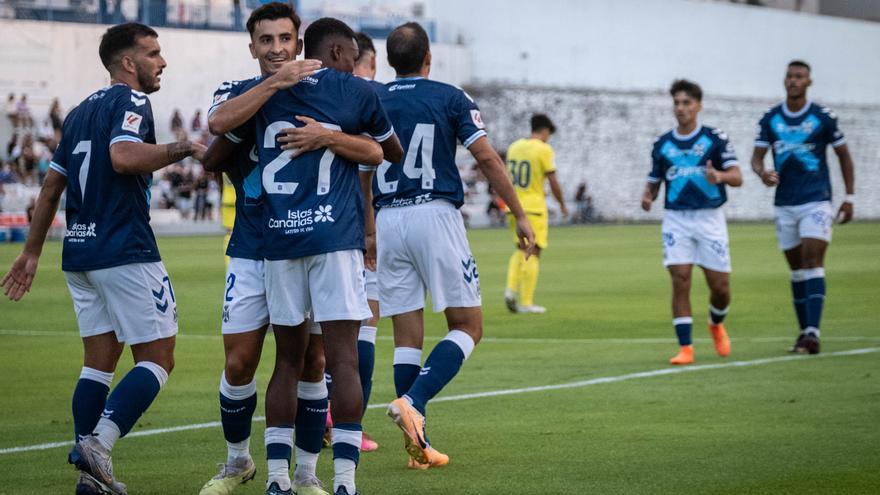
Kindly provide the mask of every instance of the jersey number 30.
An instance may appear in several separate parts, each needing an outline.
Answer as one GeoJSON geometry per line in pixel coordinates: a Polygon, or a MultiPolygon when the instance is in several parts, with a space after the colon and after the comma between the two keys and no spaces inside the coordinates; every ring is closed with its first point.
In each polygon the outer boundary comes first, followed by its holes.
{"type": "MultiPolygon", "coordinates": [[[[276,174],[294,160],[297,155],[297,149],[289,149],[281,152],[276,158],[266,165],[262,173],[262,181],[263,187],[267,194],[278,194],[293,195],[300,183],[295,182],[276,182],[276,174]]],[[[328,148],[322,154],[319,165],[317,192],[319,196],[328,194],[330,189],[331,173],[331,167],[336,154],[328,148]]],[[[294,128],[294,124],[284,121],[276,121],[267,127],[264,136],[263,149],[271,149],[276,147],[276,137],[283,129],[294,128]]],[[[319,123],[324,127],[332,130],[341,131],[341,127],[335,124],[319,123]]]]}

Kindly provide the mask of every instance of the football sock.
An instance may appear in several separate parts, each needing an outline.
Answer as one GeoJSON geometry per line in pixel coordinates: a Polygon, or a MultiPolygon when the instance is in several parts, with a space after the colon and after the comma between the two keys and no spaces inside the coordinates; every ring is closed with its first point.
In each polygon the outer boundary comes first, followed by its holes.
{"type": "Polygon", "coordinates": [[[105,405],[114,374],[110,372],[104,372],[84,366],[81,371],[72,399],[72,410],[74,422],[75,441],[79,441],[92,433],[98,422],[105,405]]]}
{"type": "Polygon", "coordinates": [[[368,326],[361,326],[359,332],[357,345],[359,373],[362,386],[363,396],[363,410],[366,411],[372,388],[372,377],[375,359],[375,344],[377,328],[368,326]]]}
{"type": "Polygon", "coordinates": [[[151,404],[168,378],[167,372],[158,364],[147,361],[141,361],[136,364],[118,384],[108,398],[103,412],[94,432],[100,442],[106,449],[111,450],[119,438],[125,436],[151,404]]]}
{"type": "Polygon", "coordinates": [[[710,318],[711,323],[716,325],[722,323],[729,311],[729,306],[722,309],[716,308],[710,304],[709,312],[710,318]]]}
{"type": "Polygon", "coordinates": [[[328,391],[328,396],[330,395],[329,394],[332,390],[332,377],[329,373],[325,372],[324,377],[325,385],[328,391]]]}
{"type": "Polygon", "coordinates": [[[507,283],[506,288],[509,289],[515,293],[519,292],[521,265],[524,260],[524,252],[518,249],[510,256],[507,275],[507,283]]]}
{"type": "Polygon", "coordinates": [[[428,357],[425,364],[406,396],[417,410],[424,415],[427,402],[433,398],[447,384],[452,380],[475,347],[474,341],[466,332],[459,330],[452,330],[437,344],[428,357]]]}
{"type": "Polygon", "coordinates": [[[265,440],[268,470],[267,486],[276,481],[282,490],[286,490],[290,489],[291,485],[289,474],[290,461],[292,453],[294,428],[286,425],[275,427],[266,427],[265,432],[265,440]]]}
{"type": "Polygon", "coordinates": [[[397,397],[401,397],[408,392],[418,377],[421,369],[421,362],[422,350],[420,349],[405,347],[397,347],[394,351],[393,363],[394,373],[394,381],[397,397]]]}
{"type": "Polygon", "coordinates": [[[295,475],[301,477],[307,474],[314,475],[319,454],[323,444],[323,437],[328,408],[328,390],[325,382],[310,382],[298,381],[298,398],[295,431],[296,461],[295,475]]]}
{"type": "Polygon", "coordinates": [[[221,376],[219,395],[222,428],[227,445],[227,461],[231,462],[234,458],[249,456],[249,441],[251,433],[251,425],[257,402],[257,396],[256,379],[247,384],[238,386],[228,384],[224,371],[221,376]]]}
{"type": "Polygon", "coordinates": [[[523,261],[521,266],[520,297],[520,304],[523,306],[529,306],[533,305],[535,292],[539,274],[539,258],[533,255],[523,261]]]}
{"type": "Polygon", "coordinates": [[[680,317],[673,318],[673,323],[680,346],[692,345],[692,328],[693,320],[691,316],[684,316],[680,317]]]}
{"type": "Polygon", "coordinates": [[[798,321],[799,327],[802,331],[806,328],[806,282],[804,278],[803,270],[793,270],[791,273],[791,287],[794,307],[798,321]]]}
{"type": "Polygon", "coordinates": [[[806,325],[807,331],[817,334],[818,336],[825,298],[826,288],[824,268],[820,268],[804,269],[806,304],[806,325]]]}
{"type": "Polygon", "coordinates": [[[360,424],[354,423],[341,423],[334,425],[332,432],[332,445],[334,461],[334,482],[333,491],[336,492],[340,486],[345,486],[349,494],[356,494],[355,479],[355,473],[359,458],[360,447],[362,442],[362,428],[360,424]]]}

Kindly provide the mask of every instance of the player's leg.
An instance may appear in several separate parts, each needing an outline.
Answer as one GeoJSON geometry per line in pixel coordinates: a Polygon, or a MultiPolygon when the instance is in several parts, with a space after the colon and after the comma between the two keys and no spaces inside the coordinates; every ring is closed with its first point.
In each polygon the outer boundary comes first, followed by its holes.
{"type": "Polygon", "coordinates": [[[806,326],[803,331],[804,337],[803,344],[807,352],[811,354],[816,354],[820,352],[820,327],[825,298],[826,290],[824,263],[824,258],[828,245],[827,241],[814,238],[802,238],[802,267],[801,272],[803,279],[805,301],[804,305],[806,326]]]}
{"type": "Polygon", "coordinates": [[[114,484],[110,454],[117,440],[126,435],[151,404],[165,383],[174,365],[173,353],[177,328],[176,300],[170,280],[161,262],[132,264],[89,272],[87,276],[106,305],[107,312],[117,328],[118,340],[129,344],[136,364],[116,386],[107,398],[104,410],[91,436],[76,445],[68,458],[76,466],[106,485],[114,484]]]}
{"type": "Polygon", "coordinates": [[[358,367],[358,334],[362,320],[371,316],[365,290],[363,256],[360,250],[343,250],[306,258],[314,320],[320,322],[324,341],[324,352],[327,370],[333,378],[334,385],[331,392],[332,438],[334,465],[333,493],[356,495],[355,473],[359,460],[359,451],[362,441],[363,392],[358,367]]]}
{"type": "Polygon", "coordinates": [[[806,286],[803,274],[803,266],[801,240],[798,227],[799,221],[798,208],[793,206],[775,207],[776,221],[776,230],[779,248],[783,253],[790,270],[791,289],[793,305],[798,323],[799,333],[795,343],[789,351],[797,353],[806,352],[803,341],[807,324],[806,315],[806,286]]]}
{"type": "MultiPolygon", "coordinates": [[[[372,378],[375,362],[375,345],[379,315],[378,287],[377,274],[371,271],[365,271],[365,286],[368,305],[372,314],[361,322],[358,338],[358,359],[359,371],[363,394],[363,408],[365,413],[371,394],[373,382],[372,378]]],[[[378,449],[378,444],[364,432],[361,452],[370,452],[378,449]]]]}
{"type": "Polygon", "coordinates": [[[693,321],[689,295],[690,295],[692,267],[698,260],[698,245],[694,235],[697,226],[694,211],[687,211],[665,210],[662,229],[664,264],[669,272],[672,284],[672,303],[673,323],[680,347],[678,354],[670,359],[670,363],[676,365],[684,365],[694,363],[694,352],[692,342],[692,329],[693,321]]]}
{"type": "Polygon", "coordinates": [[[325,352],[327,367],[334,381],[331,399],[333,406],[331,412],[333,421],[332,440],[334,463],[334,493],[339,491],[340,486],[344,486],[349,494],[356,494],[355,481],[355,473],[359,459],[359,451],[362,440],[362,431],[361,420],[363,413],[363,399],[358,368],[357,338],[360,321],[338,320],[321,322],[325,343],[325,352]]]}
{"type": "Polygon", "coordinates": [[[693,264],[674,264],[667,267],[670,274],[672,285],[672,302],[673,324],[680,348],[679,353],[670,359],[670,363],[676,365],[692,364],[694,360],[694,354],[692,342],[692,328],[693,322],[691,306],[689,297],[691,285],[692,270],[693,264]]]}
{"type": "Polygon", "coordinates": [[[394,383],[397,397],[401,397],[407,392],[418,377],[421,370],[421,362],[424,337],[424,309],[416,310],[392,316],[395,349],[393,359],[394,383]]]}
{"type": "Polygon", "coordinates": [[[298,381],[304,367],[305,355],[309,340],[309,326],[306,320],[311,303],[308,287],[308,272],[302,259],[290,260],[266,260],[265,265],[265,280],[267,304],[276,344],[276,359],[266,396],[266,422],[265,439],[268,469],[266,494],[292,494],[292,487],[289,471],[294,443],[293,439],[298,397],[298,381]]]}
{"type": "Polygon", "coordinates": [[[694,229],[694,235],[697,240],[697,263],[703,270],[710,293],[709,319],[708,324],[716,351],[722,358],[730,354],[730,341],[723,322],[729,310],[730,298],[730,279],[731,263],[729,249],[729,241],[726,222],[723,212],[718,208],[708,210],[699,210],[695,216],[694,229]]]}
{"type": "Polygon", "coordinates": [[[323,338],[319,324],[309,321],[310,338],[306,352],[304,366],[297,388],[298,398],[295,425],[295,458],[296,464],[293,483],[295,493],[299,495],[317,495],[326,493],[321,488],[321,483],[316,476],[316,468],[323,441],[324,432],[329,402],[328,390],[325,380],[325,358],[323,338]]]}
{"type": "Polygon", "coordinates": [[[547,215],[529,215],[529,219],[535,232],[536,244],[536,248],[534,253],[526,259],[525,256],[521,266],[520,281],[521,291],[518,312],[538,314],[546,312],[546,308],[534,304],[534,295],[536,290],[540,268],[540,257],[542,250],[546,248],[548,244],[548,235],[549,229],[547,215]]]}
{"type": "Polygon", "coordinates": [[[730,352],[730,341],[723,323],[725,318],[729,311],[730,297],[730,286],[729,282],[730,276],[728,272],[716,271],[703,267],[705,277],[710,293],[709,323],[709,327],[717,353],[722,357],[726,357],[730,352]]]}
{"type": "MultiPolygon", "coordinates": [[[[509,259],[505,293],[505,305],[511,313],[516,313],[522,280],[521,275],[525,258],[525,252],[516,248],[509,259]]],[[[514,239],[514,246],[517,246],[519,241],[515,229],[515,220],[511,214],[507,214],[508,224],[514,239]]]]}
{"type": "Polygon", "coordinates": [[[265,442],[268,468],[267,487],[271,490],[274,484],[279,491],[273,493],[284,493],[293,490],[289,472],[294,443],[294,431],[298,392],[298,381],[303,369],[305,354],[309,338],[307,323],[291,326],[272,323],[276,346],[276,357],[272,375],[267,389],[265,405],[266,419],[265,442]]]}

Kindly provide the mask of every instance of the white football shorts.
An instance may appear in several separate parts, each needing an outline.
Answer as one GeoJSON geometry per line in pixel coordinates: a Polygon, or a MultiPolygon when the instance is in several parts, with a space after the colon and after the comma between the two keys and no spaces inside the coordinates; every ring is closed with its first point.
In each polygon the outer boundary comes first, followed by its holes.
{"type": "Polygon", "coordinates": [[[728,231],[725,216],[720,208],[691,210],[665,210],[662,226],[662,233],[664,260],[664,266],[684,264],[695,264],[710,270],[727,273],[731,272],[728,231]]]}
{"type": "Polygon", "coordinates": [[[832,227],[834,215],[831,203],[827,201],[821,201],[792,206],[775,206],[777,239],[780,249],[784,251],[789,250],[801,244],[801,238],[811,238],[830,242],[832,238],[832,227]]]}
{"type": "Polygon", "coordinates": [[[365,287],[366,295],[368,300],[378,301],[379,299],[378,281],[377,272],[368,270],[365,270],[365,287]]]}
{"type": "Polygon", "coordinates": [[[461,214],[451,203],[441,200],[410,206],[380,209],[377,218],[378,277],[380,311],[381,316],[391,316],[421,309],[425,306],[426,290],[431,293],[434,311],[439,312],[451,307],[479,307],[481,303],[479,279],[476,264],[469,247],[461,214]]]}
{"type": "Polygon", "coordinates": [[[227,268],[221,328],[223,334],[243,333],[260,329],[269,323],[269,312],[266,298],[265,279],[265,262],[261,260],[255,260],[231,257],[227,268]]]}
{"type": "Polygon", "coordinates": [[[128,264],[99,270],[64,273],[73,302],[81,337],[89,337],[114,331],[118,341],[131,345],[141,344],[175,336],[178,330],[176,300],[172,285],[162,262],[128,264]]]}
{"type": "Polygon", "coordinates": [[[266,260],[265,265],[266,292],[271,323],[276,325],[297,326],[309,317],[310,311],[314,322],[349,320],[361,320],[371,315],[365,292],[363,254],[361,250],[343,250],[290,260],[266,260]]]}

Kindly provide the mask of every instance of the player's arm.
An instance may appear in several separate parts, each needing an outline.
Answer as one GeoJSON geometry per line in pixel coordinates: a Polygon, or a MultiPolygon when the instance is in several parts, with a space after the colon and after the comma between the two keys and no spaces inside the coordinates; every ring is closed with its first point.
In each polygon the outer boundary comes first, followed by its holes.
{"type": "Polygon", "coordinates": [[[560,185],[555,171],[547,173],[546,177],[550,186],[551,192],[554,197],[560,206],[561,213],[564,217],[568,217],[568,210],[564,198],[561,186],[560,185]]]}
{"type": "Polygon", "coordinates": [[[842,224],[847,223],[852,220],[854,213],[853,199],[854,195],[854,163],[848,148],[848,144],[843,144],[833,148],[839,160],[845,187],[846,195],[845,201],[841,204],[837,216],[838,221],[842,224]]]}
{"type": "Polygon", "coordinates": [[[483,135],[467,147],[477,162],[477,166],[487,179],[493,189],[507,205],[516,222],[516,230],[520,249],[525,250],[527,254],[531,254],[535,246],[535,235],[523,209],[501,158],[491,145],[487,137],[483,135]]]}
{"type": "Polygon", "coordinates": [[[722,170],[715,169],[711,160],[709,160],[706,166],[707,170],[706,175],[707,181],[711,184],[725,184],[734,187],[738,187],[742,185],[742,176],[741,171],[738,165],[734,165],[722,170]]]}
{"type": "Polygon", "coordinates": [[[772,187],[777,185],[779,181],[778,173],[774,170],[769,170],[765,169],[764,161],[768,148],[755,146],[751,160],[751,165],[753,172],[757,174],[765,185],[769,187],[772,187]]]}
{"type": "Polygon", "coordinates": [[[226,172],[231,166],[233,160],[230,159],[238,145],[225,135],[215,138],[207,149],[204,155],[202,162],[204,169],[209,172],[226,172]]]}
{"type": "Polygon", "coordinates": [[[653,201],[655,201],[659,193],[660,187],[660,181],[650,181],[647,182],[643,191],[641,202],[641,206],[644,211],[650,211],[653,201]]]}
{"type": "Polygon", "coordinates": [[[383,153],[384,159],[392,163],[401,163],[404,157],[404,151],[396,133],[392,133],[390,137],[380,143],[383,153]]]}
{"type": "Polygon", "coordinates": [[[36,201],[32,220],[27,240],[22,252],[13,263],[9,271],[3,278],[0,284],[4,289],[4,294],[14,301],[18,301],[29,291],[36,273],[39,260],[48,231],[51,226],[58,208],[61,196],[67,184],[67,177],[54,169],[50,168],[36,201]]]}
{"type": "Polygon", "coordinates": [[[124,141],[117,142],[111,145],[110,152],[112,167],[117,173],[129,175],[138,175],[151,173],[173,163],[177,163],[187,157],[191,156],[197,160],[202,162],[206,149],[205,145],[184,140],[167,144],[159,145],[140,142],[124,141]]]}
{"type": "Polygon", "coordinates": [[[275,73],[240,95],[223,103],[212,112],[208,119],[208,126],[211,133],[218,136],[233,130],[243,125],[278,91],[290,88],[319,69],[322,64],[317,60],[308,59],[304,60],[295,60],[287,62],[275,73]]]}
{"type": "Polygon", "coordinates": [[[360,185],[364,200],[364,220],[365,250],[364,259],[365,267],[371,271],[376,271],[377,262],[376,243],[376,230],[374,209],[372,203],[373,199],[372,194],[372,185],[374,173],[374,168],[367,166],[361,166],[359,173],[360,185]]]}
{"type": "Polygon", "coordinates": [[[278,138],[278,142],[282,144],[281,149],[296,149],[296,155],[319,149],[328,148],[336,154],[352,162],[373,166],[378,166],[383,161],[383,150],[380,144],[370,137],[351,135],[327,128],[311,118],[297,115],[296,119],[306,124],[302,127],[283,129],[278,138]]]}

